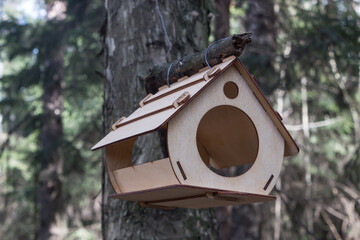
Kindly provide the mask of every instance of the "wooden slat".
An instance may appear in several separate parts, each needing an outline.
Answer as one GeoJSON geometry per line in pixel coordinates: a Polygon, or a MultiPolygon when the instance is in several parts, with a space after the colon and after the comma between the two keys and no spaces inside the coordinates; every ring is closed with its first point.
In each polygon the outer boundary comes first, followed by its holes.
{"type": "Polygon", "coordinates": [[[161,91],[165,89],[168,89],[170,87],[168,85],[164,85],[160,87],[159,86],[158,91],[161,91]]]}
{"type": "Polygon", "coordinates": [[[143,99],[139,102],[139,106],[142,107],[146,104],[144,102],[148,99],[154,95],[150,93],[151,94],[149,94],[143,99]]]}
{"type": "Polygon", "coordinates": [[[177,82],[180,82],[185,80],[189,78],[188,76],[185,76],[177,80],[177,82]]]}
{"type": "Polygon", "coordinates": [[[207,65],[206,67],[202,68],[198,71],[200,73],[206,71],[210,69],[207,65]]]}
{"type": "Polygon", "coordinates": [[[180,82],[174,83],[172,84],[170,88],[166,88],[161,91],[160,91],[151,97],[147,99],[146,100],[144,103],[147,104],[162,98],[171,94],[173,94],[179,91],[192,86],[196,84],[200,83],[204,81],[203,75],[197,74],[195,75],[197,76],[193,76],[190,78],[185,79],[180,82]]]}

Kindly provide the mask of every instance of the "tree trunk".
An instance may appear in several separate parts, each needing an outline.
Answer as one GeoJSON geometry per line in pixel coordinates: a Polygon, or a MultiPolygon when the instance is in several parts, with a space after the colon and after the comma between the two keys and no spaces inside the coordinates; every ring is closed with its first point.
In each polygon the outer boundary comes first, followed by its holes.
{"type": "MultiPolygon", "coordinates": [[[[40,224],[37,236],[38,239],[62,239],[66,233],[66,223],[64,213],[64,201],[62,191],[63,157],[62,143],[63,133],[62,121],[63,101],[63,96],[64,56],[64,52],[61,41],[60,33],[55,44],[53,43],[56,47],[48,49],[47,55],[44,60],[44,64],[43,101],[43,116],[41,130],[41,146],[42,150],[41,167],[39,178],[39,184],[38,197],[40,208],[40,224]]],[[[64,13],[66,9],[65,3],[60,1],[55,1],[47,4],[47,18],[54,23],[58,23],[64,19],[64,13]]]]}
{"type": "Polygon", "coordinates": [[[40,212],[40,226],[39,239],[58,238],[64,227],[63,211],[62,182],[63,154],[61,145],[63,134],[61,113],[63,108],[62,82],[63,78],[63,52],[62,48],[54,49],[48,60],[48,66],[45,73],[47,76],[44,84],[43,107],[44,114],[41,132],[42,160],[39,180],[40,184],[39,192],[40,212]]]}
{"type": "Polygon", "coordinates": [[[274,1],[272,0],[267,1],[255,0],[248,0],[248,6],[244,23],[246,31],[253,33],[253,40],[251,45],[247,49],[247,62],[252,66],[256,66],[255,70],[249,67],[249,71],[253,73],[257,78],[262,90],[267,94],[270,94],[279,87],[279,81],[274,66],[275,56],[277,47],[276,38],[277,34],[276,30],[277,26],[277,16],[274,9],[274,1]]]}
{"type": "Polygon", "coordinates": [[[305,208],[304,215],[308,230],[313,233],[313,224],[312,205],[311,201],[312,197],[312,178],[311,173],[310,150],[311,148],[309,143],[310,139],[309,117],[308,102],[307,83],[308,81],[306,76],[301,76],[301,106],[302,112],[303,138],[303,145],[305,149],[303,152],[303,157],[305,177],[305,198],[307,205],[305,208]]]}
{"type": "Polygon", "coordinates": [[[215,40],[218,40],[227,37],[230,33],[230,4],[231,0],[215,0],[215,8],[216,12],[215,17],[215,27],[214,32],[215,40]]]}
{"type": "MultiPolygon", "coordinates": [[[[140,100],[146,95],[145,86],[143,79],[149,74],[149,70],[152,66],[175,60],[188,54],[201,50],[207,46],[208,42],[209,26],[207,1],[109,1],[105,3],[107,17],[105,39],[105,55],[104,132],[108,132],[112,124],[122,116],[127,116],[136,109],[140,100]]],[[[215,224],[214,215],[211,210],[191,210],[177,209],[169,211],[139,207],[138,203],[110,199],[109,196],[113,191],[106,172],[103,167],[103,194],[102,223],[103,239],[171,239],[198,238],[211,239],[215,237],[214,228],[215,224]]],[[[139,138],[136,144],[133,158],[138,163],[162,158],[163,154],[158,136],[154,133],[139,138]]]]}

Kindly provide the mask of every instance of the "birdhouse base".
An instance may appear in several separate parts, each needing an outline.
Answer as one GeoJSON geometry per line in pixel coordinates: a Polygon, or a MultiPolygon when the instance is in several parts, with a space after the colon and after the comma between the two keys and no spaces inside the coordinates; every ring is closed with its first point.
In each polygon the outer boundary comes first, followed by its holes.
{"type": "Polygon", "coordinates": [[[195,209],[206,208],[220,207],[224,206],[246,204],[264,202],[274,200],[277,198],[273,196],[241,192],[221,190],[221,189],[206,188],[187,185],[176,184],[168,186],[138,191],[115,194],[111,195],[110,197],[123,200],[138,201],[142,206],[169,209],[176,207],[181,208],[191,208],[195,209]]]}

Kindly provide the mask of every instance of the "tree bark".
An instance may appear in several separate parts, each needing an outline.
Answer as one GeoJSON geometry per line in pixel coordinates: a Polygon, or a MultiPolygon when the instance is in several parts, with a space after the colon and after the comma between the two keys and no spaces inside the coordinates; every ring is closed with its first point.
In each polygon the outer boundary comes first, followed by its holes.
{"type": "MultiPolygon", "coordinates": [[[[105,39],[104,38],[105,55],[104,132],[108,132],[113,122],[124,115],[128,115],[136,109],[140,100],[146,95],[145,86],[143,79],[149,74],[149,70],[152,66],[161,64],[182,57],[186,54],[190,54],[206,47],[208,42],[209,27],[208,10],[208,1],[143,1],[106,1],[105,6],[107,17],[105,39]]],[[[177,209],[169,211],[139,207],[138,203],[116,200],[108,197],[113,191],[106,172],[103,167],[103,182],[102,223],[103,239],[173,239],[196,238],[213,239],[215,235],[215,224],[214,215],[211,210],[191,210],[177,209]]],[[[163,156],[157,134],[150,134],[139,138],[136,143],[133,157],[137,163],[158,159],[163,156]]]]}
{"type": "Polygon", "coordinates": [[[270,94],[279,87],[279,81],[274,66],[277,44],[276,40],[277,32],[277,16],[274,9],[274,1],[272,0],[267,1],[255,0],[248,0],[248,7],[246,11],[246,17],[244,23],[246,31],[253,33],[253,41],[251,45],[248,49],[246,59],[250,66],[255,66],[256,68],[249,67],[249,69],[256,77],[262,89],[266,94],[270,94]]]}
{"type": "Polygon", "coordinates": [[[230,4],[231,0],[215,0],[215,8],[216,12],[215,17],[215,27],[214,32],[215,40],[218,40],[227,37],[230,33],[230,4]]]}

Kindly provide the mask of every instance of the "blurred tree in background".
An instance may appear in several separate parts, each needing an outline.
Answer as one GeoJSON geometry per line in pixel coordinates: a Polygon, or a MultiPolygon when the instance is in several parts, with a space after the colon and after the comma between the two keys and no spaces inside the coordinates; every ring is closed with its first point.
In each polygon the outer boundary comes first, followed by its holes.
{"type": "MultiPolygon", "coordinates": [[[[360,49],[360,3],[355,0],[279,0],[263,1],[255,0],[201,1],[200,16],[214,16],[209,40],[219,39],[233,33],[253,32],[253,41],[241,58],[249,70],[259,81],[260,87],[271,101],[302,150],[297,157],[284,160],[283,170],[273,193],[278,197],[276,201],[260,204],[215,209],[218,229],[210,219],[211,211],[203,215],[199,212],[178,211],[176,221],[167,220],[170,229],[172,223],[182,223],[185,229],[205,239],[204,229],[219,230],[219,239],[360,239],[360,85],[359,67],[360,49]],[[206,219],[198,223],[194,219],[206,219]]],[[[66,239],[97,239],[101,237],[101,203],[107,203],[107,193],[101,198],[102,165],[100,153],[87,150],[102,136],[103,86],[109,90],[101,63],[104,56],[98,57],[105,46],[105,59],[111,59],[109,46],[115,43],[124,48],[122,39],[101,39],[99,31],[108,36],[104,22],[104,1],[98,0],[43,1],[39,0],[1,0],[0,5],[0,234],[0,239],[47,239],[50,233],[66,239]]],[[[178,1],[169,2],[159,1],[173,49],[167,60],[169,61],[206,47],[206,39],[197,37],[209,34],[207,25],[196,38],[193,25],[188,23],[194,17],[194,12],[178,1]],[[185,29],[171,28],[172,19],[181,20],[183,16],[185,29]]],[[[143,11],[153,12],[158,27],[150,38],[149,54],[143,56],[144,61],[136,60],[137,67],[129,66],[129,73],[141,69],[139,76],[145,75],[146,68],[166,60],[161,57],[169,47],[156,11],[156,0],[137,7],[143,11]]],[[[136,214],[113,214],[119,222],[135,218],[134,230],[147,214],[149,219],[166,219],[162,211],[143,209],[129,203],[117,201],[113,206],[136,214]]],[[[130,93],[125,91],[121,97],[134,96],[129,102],[135,103],[145,94],[139,77],[130,93]]],[[[119,107],[105,119],[106,131],[113,120],[132,111],[131,107],[119,107]]],[[[116,37],[116,16],[123,16],[115,11],[108,14],[115,23],[111,28],[116,37]]],[[[157,137],[152,136],[150,140],[156,147],[157,137]]],[[[105,113],[109,113],[109,102],[105,102],[105,113]]],[[[114,94],[106,90],[104,94],[114,94]]]]}
{"type": "Polygon", "coordinates": [[[0,234],[8,239],[31,238],[48,239],[52,233],[56,237],[69,238],[98,232],[100,227],[99,221],[100,205],[91,198],[101,190],[99,154],[90,154],[88,150],[91,146],[90,137],[100,137],[101,123],[100,119],[102,102],[100,78],[95,74],[95,70],[101,70],[100,60],[95,57],[102,50],[97,32],[103,22],[102,1],[68,1],[34,1],[30,4],[26,1],[3,1],[1,16],[1,60],[3,68],[0,89],[0,105],[2,121],[1,164],[0,172],[1,180],[1,195],[0,234]],[[30,11],[25,9],[33,7],[30,11]]]}

